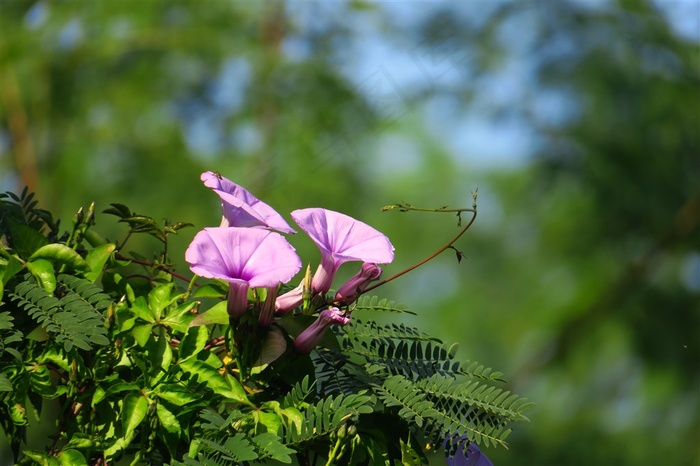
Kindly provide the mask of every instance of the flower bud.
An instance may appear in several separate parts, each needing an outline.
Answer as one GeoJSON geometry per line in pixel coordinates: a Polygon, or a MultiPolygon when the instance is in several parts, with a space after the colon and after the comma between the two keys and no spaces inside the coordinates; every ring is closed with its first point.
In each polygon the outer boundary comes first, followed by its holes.
{"type": "Polygon", "coordinates": [[[335,297],[337,303],[344,304],[348,304],[356,300],[359,295],[364,291],[371,282],[377,280],[381,276],[382,270],[380,267],[373,263],[364,263],[359,272],[339,288],[335,297]]]}
{"type": "Polygon", "coordinates": [[[328,329],[332,325],[346,325],[350,322],[350,317],[345,317],[344,313],[334,306],[333,308],[322,311],[316,321],[304,330],[294,341],[294,347],[297,352],[301,354],[309,354],[320,342],[328,329]]]}

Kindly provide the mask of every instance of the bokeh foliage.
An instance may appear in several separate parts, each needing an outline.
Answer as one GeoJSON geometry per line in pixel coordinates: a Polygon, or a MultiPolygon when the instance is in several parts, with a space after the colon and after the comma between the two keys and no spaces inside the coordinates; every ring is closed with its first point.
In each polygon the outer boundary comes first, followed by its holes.
{"type": "MultiPolygon", "coordinates": [[[[412,15],[383,4],[250,3],[246,2],[63,2],[5,1],[0,4],[1,183],[5,189],[30,185],[44,206],[66,219],[93,199],[100,209],[121,201],[139,212],[190,221],[199,227],[215,223],[213,203],[203,188],[195,195],[189,188],[202,170],[214,169],[241,183],[283,213],[305,205],[341,210],[362,218],[387,234],[397,247],[396,271],[427,254],[454,227],[451,219],[378,212],[382,205],[404,200],[417,205],[469,204],[469,191],[480,187],[480,218],[461,246],[469,260],[460,264],[447,255],[386,290],[433,308],[431,316],[418,316],[446,341],[460,341],[467,356],[506,370],[514,389],[539,403],[528,424],[512,434],[510,452],[494,451],[495,464],[696,464],[700,459],[696,443],[699,436],[700,220],[700,52],[698,44],[678,34],[659,5],[648,1],[562,2],[447,3],[412,15]],[[522,155],[518,163],[484,166],[456,142],[476,117],[497,129],[483,135],[483,144],[522,155]],[[368,51],[387,46],[397,53],[367,72],[368,51]],[[527,143],[508,137],[511,128],[524,128],[527,143]],[[419,78],[401,80],[411,69],[419,78]]],[[[301,254],[311,255],[314,246],[294,237],[301,254]]],[[[193,233],[182,232],[180,248],[183,252],[193,233]]]]}

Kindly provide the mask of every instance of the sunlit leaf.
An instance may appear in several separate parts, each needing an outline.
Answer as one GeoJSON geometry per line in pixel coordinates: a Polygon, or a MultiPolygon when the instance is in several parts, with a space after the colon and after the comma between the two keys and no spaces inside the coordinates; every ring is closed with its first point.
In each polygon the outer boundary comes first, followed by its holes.
{"type": "Polygon", "coordinates": [[[32,254],[29,260],[32,261],[43,259],[63,265],[79,271],[90,271],[90,267],[88,264],[76,251],[69,247],[58,243],[52,243],[41,247],[32,254]]]}
{"type": "Polygon", "coordinates": [[[133,393],[127,394],[123,401],[121,413],[121,418],[124,434],[124,438],[128,439],[132,438],[135,430],[145,418],[148,411],[148,399],[140,393],[133,393]]]}

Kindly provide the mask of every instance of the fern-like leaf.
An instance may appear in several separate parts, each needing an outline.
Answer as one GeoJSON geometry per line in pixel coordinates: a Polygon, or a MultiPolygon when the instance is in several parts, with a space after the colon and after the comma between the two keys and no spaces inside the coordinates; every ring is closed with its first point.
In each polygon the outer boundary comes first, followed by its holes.
{"type": "Polygon", "coordinates": [[[505,440],[511,430],[507,428],[508,423],[529,420],[522,413],[533,405],[525,399],[499,388],[478,381],[462,383],[457,383],[453,378],[436,375],[428,379],[417,381],[416,388],[424,392],[434,405],[438,414],[434,422],[426,429],[426,433],[436,444],[449,435],[465,436],[468,440],[482,444],[505,445],[505,440]]]}
{"type": "Polygon", "coordinates": [[[425,394],[415,386],[413,382],[400,375],[398,375],[387,378],[381,386],[375,385],[375,391],[387,407],[399,407],[398,415],[409,422],[414,423],[417,427],[422,428],[428,419],[438,416],[431,401],[427,399],[425,394]]]}
{"type": "Polygon", "coordinates": [[[63,344],[66,351],[72,350],[74,346],[87,351],[91,351],[94,345],[109,345],[104,324],[104,320],[100,312],[88,301],[82,296],[69,289],[65,290],[65,294],[60,300],[43,288],[34,283],[30,275],[26,275],[23,281],[8,293],[11,299],[18,302],[18,307],[23,308],[27,311],[31,318],[41,325],[48,333],[53,335],[57,342],[63,344]]]}
{"type": "Polygon", "coordinates": [[[315,404],[309,404],[302,413],[304,418],[299,431],[293,424],[285,429],[284,443],[291,446],[299,445],[312,440],[324,437],[337,430],[344,423],[362,414],[368,414],[373,412],[372,397],[364,393],[360,393],[347,396],[340,394],[334,397],[330,396],[320,400],[315,404]]]}
{"type": "Polygon", "coordinates": [[[405,313],[415,315],[414,311],[409,311],[406,306],[384,298],[380,298],[376,296],[372,296],[362,295],[356,302],[353,307],[353,311],[359,311],[364,310],[374,312],[382,312],[405,313]]]}
{"type": "Polygon", "coordinates": [[[307,374],[302,381],[296,383],[282,401],[282,405],[287,406],[292,406],[296,407],[299,406],[309,398],[313,390],[313,384],[310,384],[309,376],[307,374]]]}
{"type": "Polygon", "coordinates": [[[23,337],[23,333],[15,328],[13,322],[14,319],[9,312],[0,312],[0,358],[6,352],[10,354],[18,360],[22,360],[21,354],[14,348],[10,347],[13,343],[17,343],[21,341],[23,337]]]}

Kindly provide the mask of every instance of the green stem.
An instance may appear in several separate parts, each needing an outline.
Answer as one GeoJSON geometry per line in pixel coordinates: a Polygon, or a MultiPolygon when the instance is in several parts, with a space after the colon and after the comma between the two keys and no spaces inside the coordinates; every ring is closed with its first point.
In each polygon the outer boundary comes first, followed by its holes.
{"type": "Polygon", "coordinates": [[[336,455],[341,448],[342,446],[342,439],[338,438],[334,446],[332,451],[329,454],[329,456],[327,461],[326,466],[331,466],[336,458],[336,455]]]}

